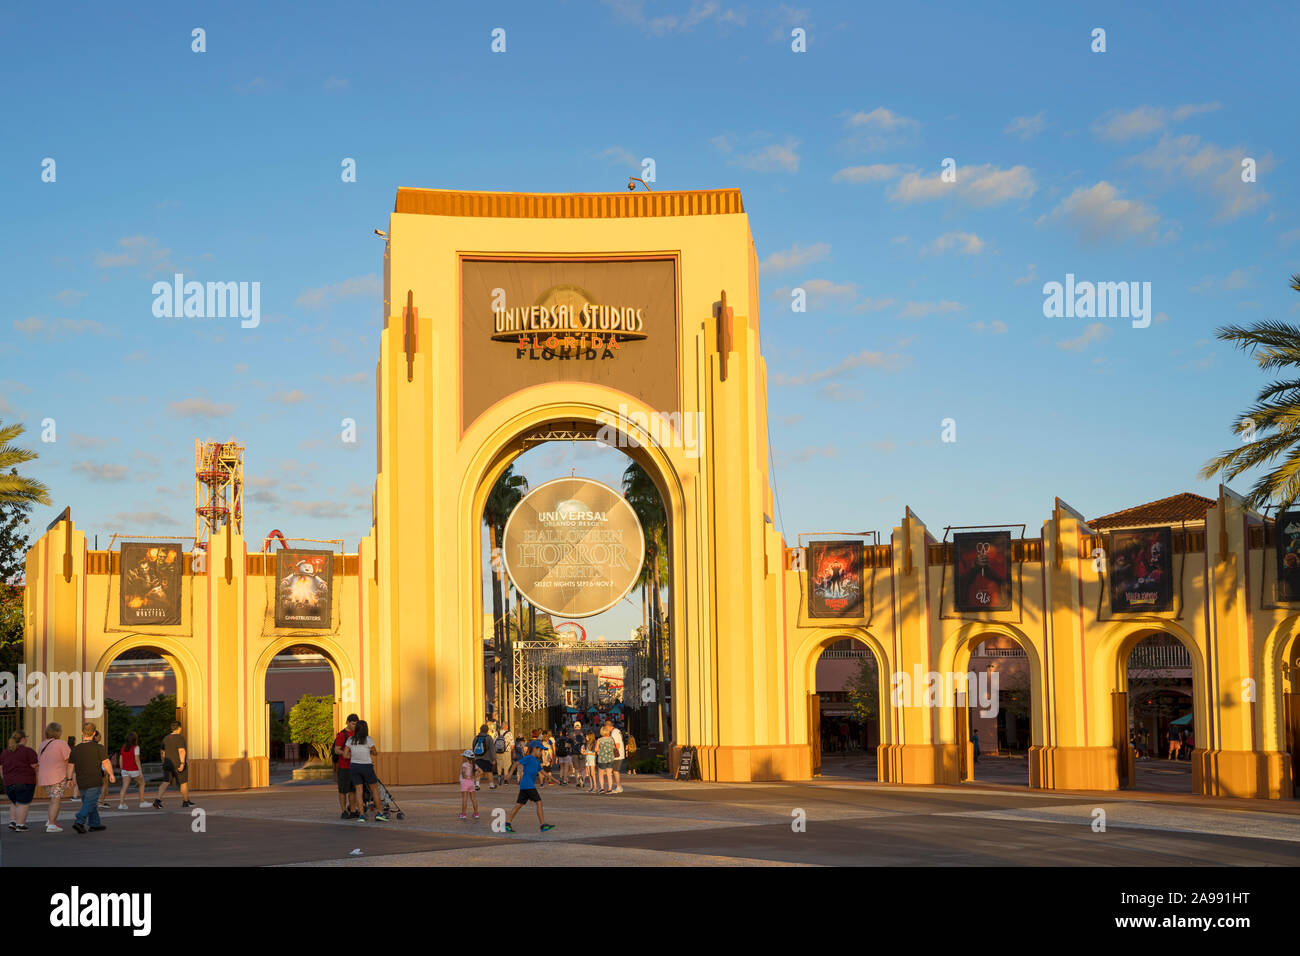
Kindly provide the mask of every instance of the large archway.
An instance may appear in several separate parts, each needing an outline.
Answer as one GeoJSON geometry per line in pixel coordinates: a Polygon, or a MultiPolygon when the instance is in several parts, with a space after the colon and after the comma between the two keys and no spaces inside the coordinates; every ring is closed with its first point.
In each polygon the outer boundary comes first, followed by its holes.
{"type": "MultiPolygon", "coordinates": [[[[134,634],[115,643],[104,652],[97,664],[96,670],[105,675],[104,698],[119,702],[117,706],[107,704],[100,722],[106,744],[112,749],[121,744],[128,729],[140,735],[141,757],[147,762],[158,760],[157,746],[168,730],[170,721],[176,719],[189,729],[192,720],[200,720],[205,705],[203,684],[195,679],[202,671],[186,650],[170,640],[151,635],[134,634]]],[[[202,739],[204,731],[195,728],[195,741],[202,739]]]]}
{"type": "MultiPolygon", "coordinates": [[[[808,747],[810,771],[814,774],[827,773],[881,780],[887,779],[878,760],[881,749],[898,742],[898,711],[890,705],[890,664],[886,647],[875,634],[865,630],[826,629],[809,633],[798,646],[793,657],[791,699],[805,705],[794,712],[796,718],[793,735],[808,747]],[[876,718],[866,750],[859,748],[849,760],[843,761],[837,756],[829,763],[823,763],[824,745],[839,746],[823,736],[823,729],[829,734],[832,728],[822,720],[822,698],[819,686],[819,665],[824,684],[836,682],[838,676],[822,665],[823,657],[834,648],[845,648],[845,658],[874,673],[876,718]]],[[[859,685],[847,691],[841,686],[828,700],[836,704],[836,710],[853,710],[853,700],[839,701],[840,694],[860,700],[869,706],[871,695],[867,687],[856,679],[859,675],[855,669],[852,683],[859,685]]],[[[867,722],[864,714],[857,714],[859,729],[867,722]]],[[[838,723],[833,729],[837,737],[846,737],[838,723]]],[[[839,668],[841,678],[854,668],[839,668]]]]}

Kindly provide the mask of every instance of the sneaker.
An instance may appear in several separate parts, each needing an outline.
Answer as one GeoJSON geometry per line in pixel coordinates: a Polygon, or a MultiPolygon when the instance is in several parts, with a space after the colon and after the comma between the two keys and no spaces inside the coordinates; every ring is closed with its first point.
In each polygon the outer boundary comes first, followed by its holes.
{"type": "Polygon", "coordinates": [[[119,803],[117,807],[118,810],[129,810],[128,806],[124,803],[119,803]]]}
{"type": "Polygon", "coordinates": [[[363,823],[367,822],[365,814],[360,814],[355,818],[357,823],[363,823]]]}
{"type": "Polygon", "coordinates": [[[505,832],[514,833],[515,831],[511,823],[507,822],[505,825],[505,832]]]}
{"type": "Polygon", "coordinates": [[[555,825],[545,824],[540,827],[541,832],[547,832],[551,830],[555,829],[555,825]]]}
{"type": "Polygon", "coordinates": [[[497,784],[493,783],[490,785],[490,789],[496,789],[496,785],[497,784]]]}
{"type": "Polygon", "coordinates": [[[473,819],[478,820],[479,818],[479,814],[480,813],[476,812],[473,815],[473,819]]]}
{"type": "Polygon", "coordinates": [[[617,794],[622,793],[624,792],[622,787],[620,786],[613,791],[612,792],[617,794]]]}
{"type": "Polygon", "coordinates": [[[11,821],[7,824],[8,829],[12,831],[16,829],[17,825],[15,822],[11,821]]]}
{"type": "Polygon", "coordinates": [[[159,799],[155,799],[153,802],[152,807],[159,810],[163,809],[163,802],[159,799]]]}
{"type": "Polygon", "coordinates": [[[25,824],[15,824],[12,829],[16,832],[25,832],[29,831],[29,826],[25,824]]]}
{"type": "Polygon", "coordinates": [[[188,808],[196,805],[191,801],[187,800],[183,802],[183,807],[188,808]]]}
{"type": "Polygon", "coordinates": [[[377,814],[375,818],[377,822],[388,822],[389,818],[388,814],[386,812],[384,813],[377,814]]]}
{"type": "Polygon", "coordinates": [[[72,826],[74,830],[80,834],[84,834],[88,832],[87,827],[83,824],[78,822],[74,822],[72,826]]]}
{"type": "Polygon", "coordinates": [[[103,825],[98,825],[89,827],[90,832],[94,832],[103,831],[107,829],[107,827],[103,825]]]}
{"type": "Polygon", "coordinates": [[[476,790],[474,791],[479,791],[480,789],[479,783],[478,785],[476,782],[474,789],[476,790]]]}
{"type": "Polygon", "coordinates": [[[344,820],[348,820],[352,818],[352,815],[350,811],[342,811],[341,814],[340,819],[344,820]]]}
{"type": "Polygon", "coordinates": [[[464,813],[460,813],[459,815],[459,819],[462,820],[466,820],[468,819],[466,814],[464,813]]]}
{"type": "Polygon", "coordinates": [[[63,828],[55,824],[47,823],[45,828],[45,832],[50,833],[56,833],[63,832],[63,828]]]}
{"type": "Polygon", "coordinates": [[[151,803],[145,801],[141,801],[138,808],[144,809],[153,807],[151,803]]]}
{"type": "Polygon", "coordinates": [[[101,802],[98,806],[99,809],[110,809],[111,807],[110,803],[106,802],[101,802]]]}

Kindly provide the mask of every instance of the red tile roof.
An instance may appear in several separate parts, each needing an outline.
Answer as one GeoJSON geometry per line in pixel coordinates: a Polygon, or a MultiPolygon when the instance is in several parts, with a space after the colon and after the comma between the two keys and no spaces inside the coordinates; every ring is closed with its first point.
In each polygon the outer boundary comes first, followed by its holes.
{"type": "Polygon", "coordinates": [[[1203,521],[1209,507],[1215,504],[1214,500],[1192,493],[1185,492],[1089,520],[1088,525],[1095,530],[1109,528],[1173,523],[1185,521],[1203,521]]]}

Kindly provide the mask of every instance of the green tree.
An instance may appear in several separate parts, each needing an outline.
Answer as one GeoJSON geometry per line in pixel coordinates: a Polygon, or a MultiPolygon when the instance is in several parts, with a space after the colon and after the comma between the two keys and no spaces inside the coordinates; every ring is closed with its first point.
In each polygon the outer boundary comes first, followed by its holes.
{"type": "Polygon", "coordinates": [[[162,739],[171,732],[171,724],[176,716],[176,698],[174,694],[158,694],[150,700],[135,718],[133,728],[138,735],[142,759],[149,762],[160,758],[162,739]]]}
{"type": "Polygon", "coordinates": [[[18,666],[23,663],[23,640],[24,636],[23,613],[23,588],[0,583],[0,672],[16,673],[18,666]]]}
{"type": "MultiPolygon", "coordinates": [[[[119,752],[124,744],[127,733],[131,731],[134,717],[129,707],[121,701],[107,697],[104,701],[104,712],[102,720],[102,726],[105,731],[105,744],[111,754],[119,752]]],[[[144,751],[142,746],[142,756],[144,751]]]]}
{"type": "Polygon", "coordinates": [[[319,760],[329,763],[335,737],[334,720],[334,698],[330,696],[303,695],[291,709],[289,715],[289,729],[292,742],[310,744],[319,760]]]}
{"type": "Polygon", "coordinates": [[[21,476],[17,472],[16,467],[38,458],[36,453],[12,444],[25,430],[23,425],[15,423],[5,426],[0,424],[0,504],[50,504],[48,488],[40,482],[21,476]]]}
{"type": "Polygon", "coordinates": [[[879,716],[880,699],[879,670],[874,654],[868,652],[863,657],[858,671],[846,686],[846,691],[855,716],[861,723],[876,722],[879,716]]]}
{"type": "MultiPolygon", "coordinates": [[[[661,599],[661,588],[668,580],[667,514],[659,490],[648,472],[636,462],[631,462],[625,470],[622,479],[622,493],[640,521],[645,536],[645,554],[640,581],[644,599],[648,588],[649,594],[647,613],[650,647],[648,675],[658,689],[655,698],[656,715],[661,707],[667,656],[664,645],[666,636],[665,619],[661,599]]],[[[659,723],[657,719],[649,730],[651,735],[657,738],[659,734],[659,723]]]]}
{"type": "MultiPolygon", "coordinates": [[[[30,522],[29,515],[31,504],[25,501],[0,502],[0,584],[20,580],[24,573],[26,556],[30,542],[30,537],[22,531],[30,522]]],[[[16,470],[11,470],[10,478],[17,475],[16,470]]]]}
{"type": "MultiPolygon", "coordinates": [[[[498,553],[505,524],[514,509],[527,492],[529,483],[523,475],[515,473],[513,463],[504,470],[494,485],[485,503],[483,520],[489,531],[492,554],[498,553]]],[[[500,656],[502,664],[497,673],[510,673],[510,629],[506,623],[509,617],[509,587],[505,583],[505,569],[493,560],[492,565],[492,590],[494,633],[494,648],[500,656]]],[[[497,680],[498,694],[502,695],[504,681],[497,680]]]]}
{"type": "MultiPolygon", "coordinates": [[[[1300,327],[1279,321],[1266,321],[1250,326],[1228,325],[1217,330],[1216,336],[1251,354],[1261,370],[1287,370],[1286,377],[1268,384],[1258,393],[1255,404],[1233,422],[1232,431],[1242,437],[1242,443],[1216,456],[1201,469],[1200,477],[1208,479],[1221,472],[1227,482],[1255,467],[1268,467],[1255,483],[1247,499],[1251,506],[1261,510],[1272,501],[1285,510],[1300,497],[1300,378],[1296,378],[1300,364],[1300,327]]],[[[1300,272],[1290,277],[1290,288],[1300,293],[1300,272]]]]}

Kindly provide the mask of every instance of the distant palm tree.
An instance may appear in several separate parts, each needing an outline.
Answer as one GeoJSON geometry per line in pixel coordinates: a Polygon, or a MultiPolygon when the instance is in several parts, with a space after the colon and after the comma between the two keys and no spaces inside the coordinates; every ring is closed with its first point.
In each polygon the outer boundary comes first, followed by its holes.
{"type": "Polygon", "coordinates": [[[0,427],[0,505],[28,505],[35,504],[50,505],[50,500],[47,487],[38,481],[18,475],[16,466],[37,459],[37,453],[12,445],[12,441],[19,437],[26,429],[20,423],[0,427]]]}
{"type": "MultiPolygon", "coordinates": [[[[1271,382],[1259,392],[1255,405],[1233,423],[1233,431],[1242,436],[1242,444],[1215,457],[1202,468],[1199,476],[1208,479],[1221,471],[1229,481],[1251,469],[1282,460],[1256,481],[1247,499],[1252,508],[1261,509],[1273,501],[1284,511],[1300,497],[1300,377],[1271,382]]],[[[1251,352],[1261,369],[1300,369],[1300,327],[1278,321],[1265,321],[1249,327],[1227,325],[1216,331],[1218,339],[1233,342],[1242,350],[1251,352]]],[[[1290,276],[1290,288],[1300,293],[1300,273],[1290,276]]]]}
{"type": "Polygon", "coordinates": [[[660,596],[662,582],[668,578],[667,521],[666,510],[660,493],[649,474],[637,462],[631,462],[623,473],[622,488],[625,499],[639,518],[645,537],[645,558],[639,582],[643,591],[643,602],[647,587],[650,593],[648,632],[650,653],[649,658],[649,675],[658,689],[655,698],[657,708],[663,688],[663,657],[661,644],[664,627],[660,596]]]}
{"type": "MultiPolygon", "coordinates": [[[[506,468],[492,488],[484,507],[483,521],[489,530],[492,553],[497,554],[500,548],[504,527],[515,507],[528,491],[528,481],[522,474],[516,474],[513,463],[506,468]]],[[[509,670],[508,647],[511,635],[504,622],[509,615],[508,599],[508,585],[504,583],[504,568],[493,562],[492,571],[492,588],[494,627],[494,649],[500,655],[503,667],[498,670],[498,674],[509,670]]]]}

